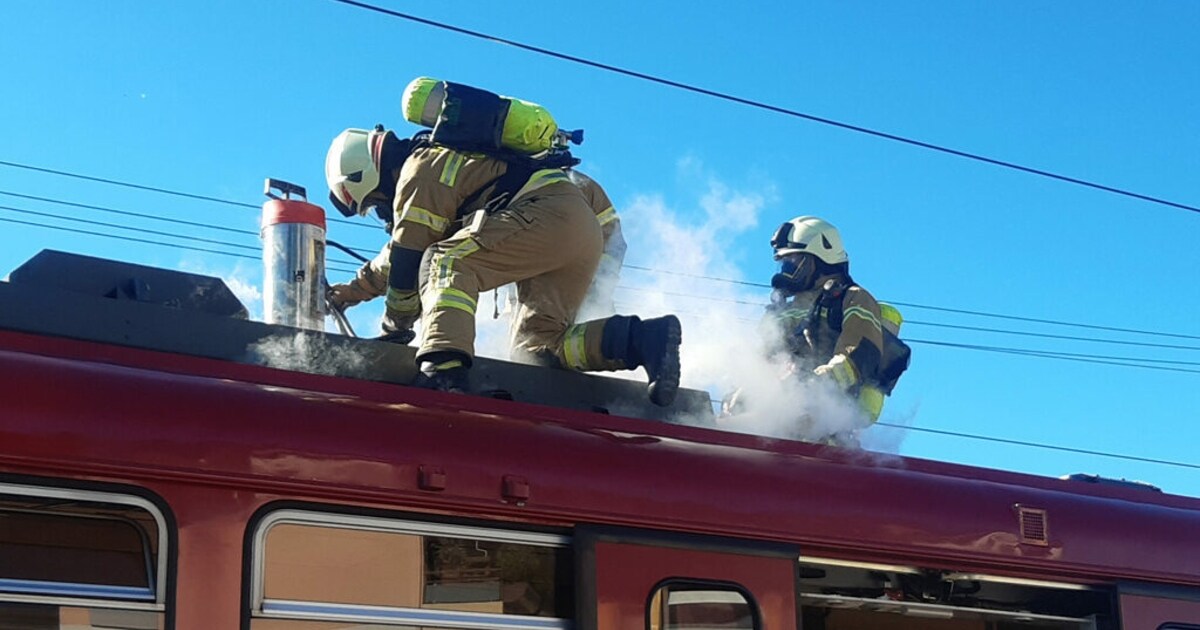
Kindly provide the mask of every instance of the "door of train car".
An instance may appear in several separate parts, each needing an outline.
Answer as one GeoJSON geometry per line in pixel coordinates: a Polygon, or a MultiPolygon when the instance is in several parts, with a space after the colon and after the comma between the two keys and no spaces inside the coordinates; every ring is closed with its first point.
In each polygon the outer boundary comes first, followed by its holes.
{"type": "Polygon", "coordinates": [[[796,587],[796,548],[789,546],[638,530],[603,528],[578,528],[575,537],[577,564],[577,616],[579,630],[797,630],[796,587]]]}
{"type": "Polygon", "coordinates": [[[1128,583],[1124,583],[1119,586],[1119,607],[1122,630],[1200,630],[1200,589],[1174,586],[1128,583]]]}

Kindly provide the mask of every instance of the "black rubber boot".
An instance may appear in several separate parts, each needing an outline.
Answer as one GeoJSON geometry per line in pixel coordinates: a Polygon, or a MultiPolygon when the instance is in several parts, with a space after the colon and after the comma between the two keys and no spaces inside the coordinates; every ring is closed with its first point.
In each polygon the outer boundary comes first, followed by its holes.
{"type": "Polygon", "coordinates": [[[419,371],[413,385],[417,387],[455,393],[469,393],[469,373],[470,359],[465,355],[455,352],[436,352],[420,357],[419,371]]]}
{"type": "Polygon", "coordinates": [[[606,322],[602,340],[602,354],[608,359],[622,361],[629,370],[644,366],[649,377],[648,394],[652,403],[661,406],[669,406],[674,400],[679,386],[680,374],[679,348],[682,335],[680,322],[673,314],[664,317],[642,320],[636,316],[613,316],[606,322]]]}
{"type": "Polygon", "coordinates": [[[675,400],[680,380],[680,365],[679,350],[682,338],[681,322],[674,314],[657,318],[635,321],[631,327],[631,354],[645,369],[649,378],[648,392],[651,401],[658,406],[668,406],[675,400]]]}

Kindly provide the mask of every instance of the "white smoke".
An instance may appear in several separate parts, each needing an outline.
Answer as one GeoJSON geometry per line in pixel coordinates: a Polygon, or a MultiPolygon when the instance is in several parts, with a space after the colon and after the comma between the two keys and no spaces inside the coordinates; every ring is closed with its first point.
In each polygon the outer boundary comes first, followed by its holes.
{"type": "Polygon", "coordinates": [[[365,375],[369,367],[365,358],[353,350],[351,346],[344,346],[331,342],[329,337],[321,334],[301,331],[267,337],[251,345],[247,350],[251,361],[274,368],[328,375],[365,375]]]}
{"type": "MultiPolygon", "coordinates": [[[[780,348],[769,348],[759,329],[769,289],[706,279],[715,278],[762,284],[770,278],[744,278],[738,260],[731,257],[732,243],[743,237],[761,245],[761,256],[770,258],[767,240],[777,224],[791,217],[780,214],[760,222],[760,216],[777,198],[771,185],[752,191],[737,191],[709,175],[690,212],[684,212],[658,195],[641,195],[619,210],[630,249],[617,298],[619,312],[649,317],[673,313],[681,318],[684,332],[681,352],[682,386],[708,391],[715,403],[737,391],[736,413],[716,420],[723,429],[773,437],[869,445],[893,452],[899,448],[900,430],[892,430],[884,440],[875,439],[871,431],[861,431],[867,422],[856,403],[823,379],[804,380],[788,375],[789,366],[780,348]],[[650,267],[658,272],[637,271],[630,266],[650,267]]],[[[680,165],[695,174],[703,169],[692,160],[680,165]]],[[[694,418],[696,424],[711,424],[711,418],[694,418]]]]}

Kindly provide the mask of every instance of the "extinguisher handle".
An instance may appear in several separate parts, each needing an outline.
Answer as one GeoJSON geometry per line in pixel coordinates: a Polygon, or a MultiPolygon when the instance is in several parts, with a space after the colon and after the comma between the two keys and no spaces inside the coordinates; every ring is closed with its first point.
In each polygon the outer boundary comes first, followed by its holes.
{"type": "Polygon", "coordinates": [[[281,180],[270,178],[266,178],[264,186],[264,194],[271,199],[292,199],[294,195],[303,201],[307,201],[306,190],[304,187],[281,180]],[[278,191],[280,195],[275,194],[273,191],[278,191]]]}

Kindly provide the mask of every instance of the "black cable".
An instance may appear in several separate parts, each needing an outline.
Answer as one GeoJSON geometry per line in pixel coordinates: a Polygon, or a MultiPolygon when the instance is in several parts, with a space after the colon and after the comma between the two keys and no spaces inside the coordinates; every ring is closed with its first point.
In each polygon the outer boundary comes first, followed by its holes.
{"type": "Polygon", "coordinates": [[[1096,456],[1109,458],[1194,469],[1200,469],[1200,465],[1183,462],[1112,453],[1017,440],[920,427],[900,425],[879,420],[875,425],[905,430],[969,439],[1049,450],[1096,456]]]}
{"type": "MultiPolygon", "coordinates": [[[[1161,332],[1079,323],[934,306],[891,300],[891,305],[1001,319],[1101,330],[1177,338],[1200,339],[1200,335],[1161,332]]],[[[0,161],[0,165],[5,165],[89,180],[176,195],[191,198],[231,204],[249,208],[258,208],[250,204],[207,197],[191,193],[170,190],[82,175],[9,162],[0,161]]],[[[670,275],[761,288],[771,288],[768,284],[713,277],[670,270],[657,269],[633,265],[624,265],[624,268],[659,274],[670,275]]],[[[0,194],[76,207],[93,209],[146,218],[156,218],[148,215],[127,212],[102,207],[4,191],[0,194]]],[[[165,218],[157,218],[162,221],[248,234],[252,232],[212,225],[165,218]]],[[[693,296],[677,293],[670,293],[666,295],[716,301],[729,301],[743,305],[762,306],[766,304],[734,300],[725,300],[704,296],[693,296]]],[[[368,224],[332,219],[336,222],[359,226],[374,227],[368,224]]],[[[358,248],[357,253],[374,254],[358,248]]],[[[988,329],[992,332],[1005,332],[1000,330],[988,329]]]]}
{"type": "MultiPolygon", "coordinates": [[[[8,196],[77,208],[93,210],[132,217],[222,231],[244,235],[258,236],[258,233],[251,230],[247,230],[165,217],[116,209],[100,206],[85,204],[50,198],[23,194],[10,191],[0,190],[0,195],[8,196]]],[[[69,217],[60,217],[65,219],[69,217]]]]}
{"type": "Polygon", "coordinates": [[[1107,331],[1186,339],[1200,339],[1200,335],[1172,333],[1089,324],[1002,314],[934,306],[890,300],[884,300],[889,303],[898,306],[945,312],[1017,321],[1066,326],[1107,331]]]}
{"type": "Polygon", "coordinates": [[[1000,329],[910,320],[906,320],[905,325],[930,326],[944,328],[1024,336],[1042,338],[1057,339],[1142,347],[1173,349],[1178,350],[1200,350],[1200,347],[1168,344],[1163,344],[1073,336],[1000,329]]]}
{"type": "Polygon", "coordinates": [[[216,254],[238,258],[259,261],[259,257],[223,251],[162,242],[110,234],[79,229],[18,220],[0,217],[0,222],[11,223],[72,233],[103,237],[130,242],[134,242],[200,252],[216,254]]]}
{"type": "Polygon", "coordinates": [[[327,245],[332,246],[348,254],[363,263],[369,263],[370,259],[358,253],[358,251],[343,245],[335,241],[327,239],[325,241],[327,245]]]}
{"type": "MultiPolygon", "coordinates": [[[[1091,354],[1020,348],[1001,347],[907,338],[903,341],[910,343],[998,353],[1011,354],[1036,358],[1044,358],[1059,359],[1124,367],[1147,368],[1186,373],[1200,373],[1200,370],[1193,370],[1178,368],[1166,368],[1148,365],[1145,363],[1154,363],[1168,365],[1183,365],[1200,366],[1200,361],[1188,361],[1091,354]]],[[[706,315],[692,311],[674,310],[675,315],[698,317],[705,317],[706,315]]],[[[757,321],[744,318],[732,318],[739,322],[757,325],[757,321]]],[[[618,306],[633,311],[632,305],[619,301],[618,306]]]]}
{"type": "MultiPolygon", "coordinates": [[[[51,198],[23,194],[4,190],[0,190],[0,194],[29,200],[33,200],[71,207],[94,210],[116,214],[169,223],[222,231],[243,235],[258,237],[259,233],[254,231],[204,223],[183,220],[92,205],[51,198]]],[[[353,257],[363,261],[369,260],[362,256],[361,252],[369,253],[368,250],[350,248],[328,240],[326,242],[344,251],[353,257]]]]}
{"type": "Polygon", "coordinates": [[[24,214],[69,221],[73,223],[79,223],[112,228],[185,240],[259,252],[261,252],[261,248],[200,237],[179,235],[174,233],[142,228],[137,228],[99,221],[90,220],[76,217],[63,217],[57,214],[36,211],[4,205],[0,205],[0,209],[24,214]]]}
{"type": "Polygon", "coordinates": [[[1026,173],[1193,212],[1200,213],[1200,207],[1193,206],[1035,168],[952,148],[814,115],[668,79],[538,47],[435,21],[355,0],[332,0],[339,3],[480,39],[503,44],[539,54],[723,100],[872,136],[1026,173]]]}
{"type": "MultiPolygon", "coordinates": [[[[121,225],[73,217],[65,218],[56,214],[36,211],[8,206],[0,204],[0,209],[19,213],[94,225],[119,229],[133,231],[189,241],[213,244],[238,249],[243,249],[258,252],[262,251],[261,247],[228,242],[200,237],[190,236],[142,228],[129,227],[121,225]]],[[[334,260],[329,260],[328,263],[354,265],[352,261],[334,260]]]]}
{"type": "MultiPolygon", "coordinates": [[[[1173,333],[1107,326],[1046,319],[935,306],[887,299],[883,301],[893,305],[928,310],[992,318],[1108,331],[1187,339],[1200,339],[1200,335],[1173,333]]],[[[677,276],[738,285],[770,289],[770,284],[721,278],[668,270],[625,264],[622,268],[652,273],[677,276]]]]}
{"type": "MultiPolygon", "coordinates": [[[[0,217],[0,221],[17,224],[60,231],[115,239],[130,242],[134,242],[206,253],[211,253],[261,262],[261,255],[257,256],[185,245],[124,236],[101,232],[96,232],[76,228],[25,221],[0,217]]],[[[327,270],[352,274],[356,272],[357,268],[348,269],[339,267],[327,266],[327,270]]],[[[218,244],[236,247],[245,247],[235,244],[214,241],[214,244],[218,244]]],[[[15,211],[31,214],[42,214],[16,209],[15,211]]],[[[175,238],[182,238],[190,240],[198,240],[193,238],[175,236],[175,238]]],[[[330,261],[336,264],[348,264],[341,261],[330,261]]],[[[0,206],[4,209],[12,209],[5,206],[0,206]]],[[[108,225],[98,222],[89,222],[104,225],[108,225]]],[[[136,228],[121,228],[132,230],[136,228]]]]}
{"type": "MultiPolygon", "coordinates": [[[[261,210],[261,206],[257,206],[252,204],[226,199],[139,184],[117,180],[86,175],[7,161],[0,160],[0,165],[101,183],[198,200],[257,210],[261,210]]],[[[369,224],[334,218],[327,218],[329,222],[361,227],[375,227],[369,224]]]]}
{"type": "MultiPolygon", "coordinates": [[[[1182,373],[1195,373],[1200,374],[1200,370],[1134,363],[1130,361],[1142,361],[1158,363],[1177,363],[1160,360],[1145,360],[1133,357],[1107,357],[1103,355],[1091,355],[1050,351],[999,347],[905,338],[906,343],[920,344],[1017,355],[1039,358],[1046,358],[1077,362],[1118,366],[1182,373]]],[[[1179,362],[1185,364],[1194,364],[1185,362],[1179,362]]]]}

